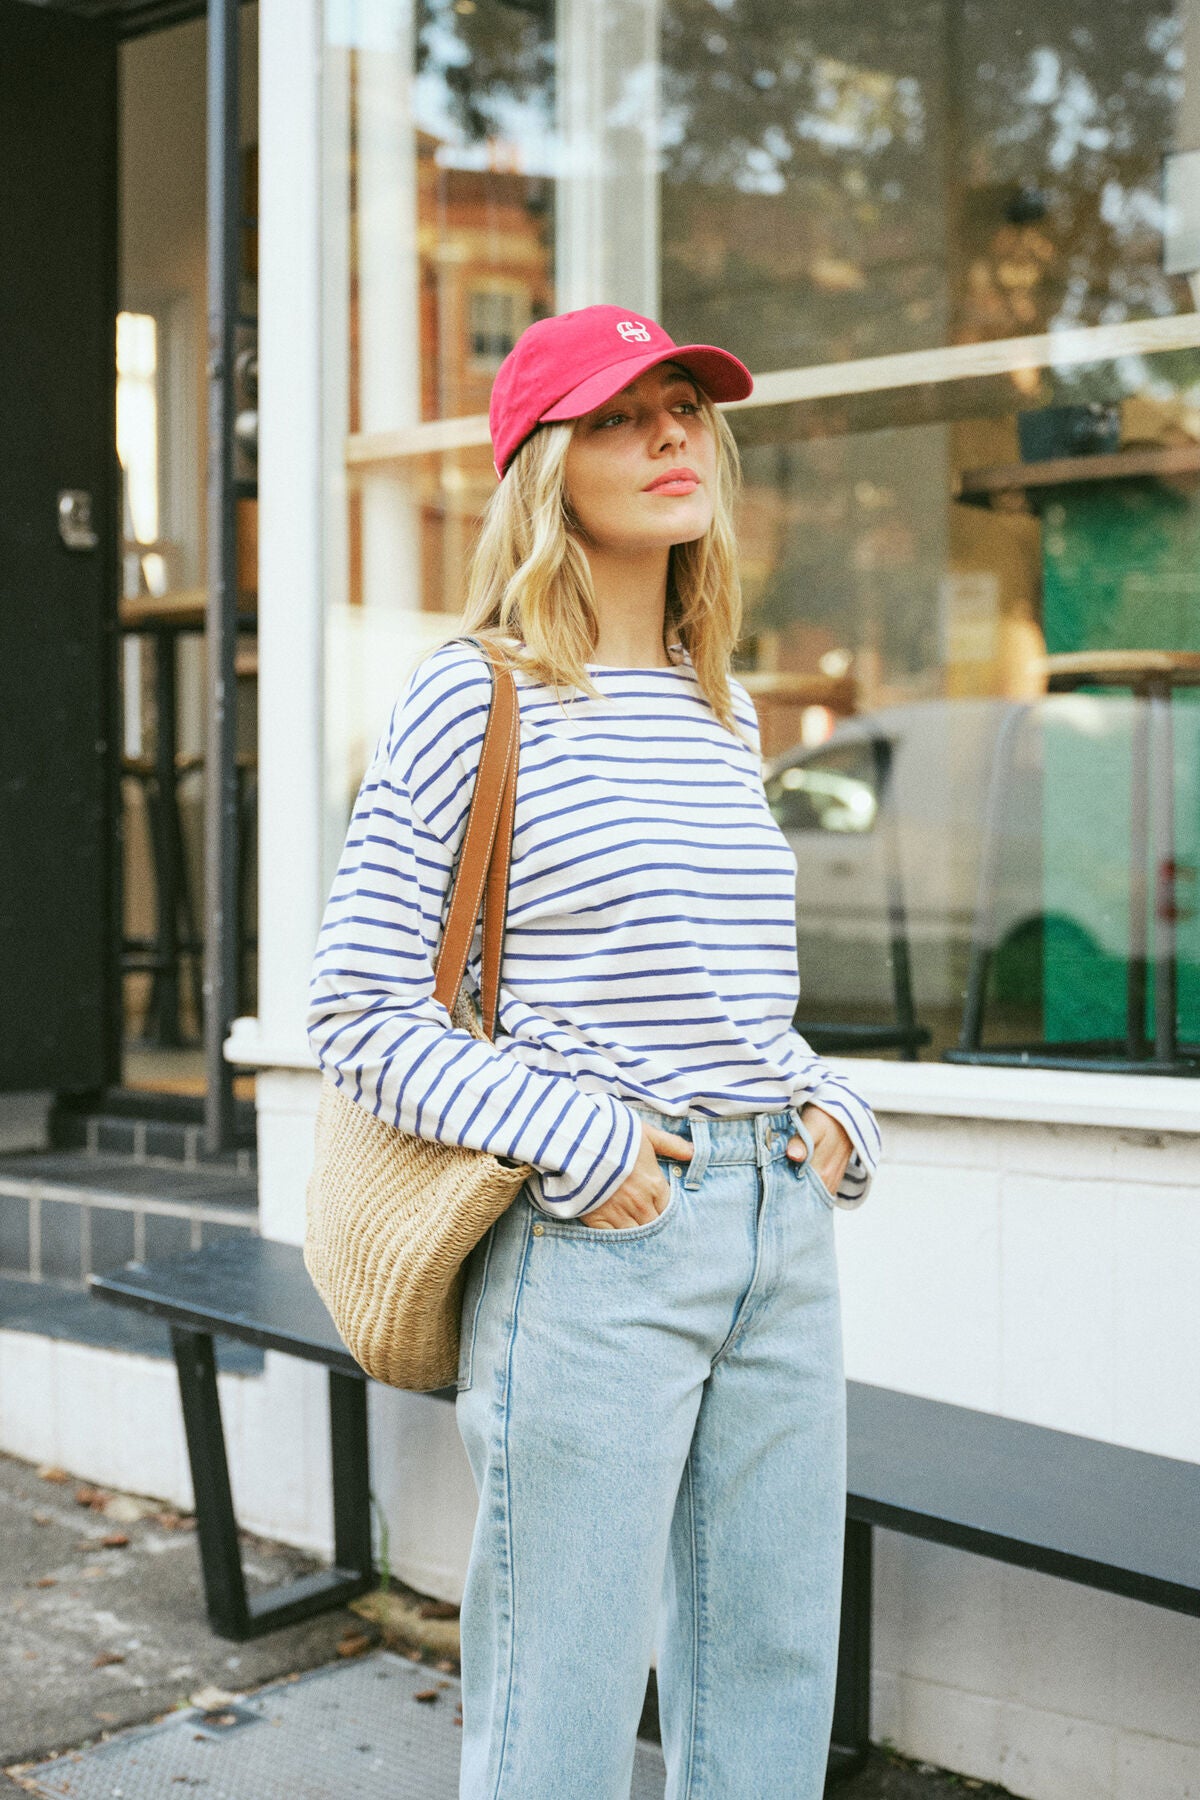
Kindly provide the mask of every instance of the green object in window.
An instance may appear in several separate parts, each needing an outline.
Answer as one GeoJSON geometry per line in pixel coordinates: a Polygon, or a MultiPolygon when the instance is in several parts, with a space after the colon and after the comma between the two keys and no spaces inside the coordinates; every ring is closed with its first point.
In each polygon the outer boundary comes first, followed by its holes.
{"type": "MultiPolygon", "coordinates": [[[[1126,1029],[1131,767],[1134,706],[1126,690],[1081,690],[1076,709],[1055,709],[1045,734],[1043,792],[1043,1026],[1048,1042],[1124,1038],[1126,1029]]],[[[1120,649],[1200,650],[1200,502],[1148,479],[1070,485],[1052,491],[1043,502],[1043,617],[1049,653],[1120,649]]],[[[1200,693],[1178,690],[1172,700],[1178,970],[1178,1032],[1183,1044],[1200,1041],[1200,921],[1196,917],[1200,860],[1200,693]]],[[[1154,957],[1154,870],[1147,867],[1149,956],[1154,957]]],[[[1152,1003],[1147,1002],[1147,1030],[1152,1027],[1152,1003]]]]}

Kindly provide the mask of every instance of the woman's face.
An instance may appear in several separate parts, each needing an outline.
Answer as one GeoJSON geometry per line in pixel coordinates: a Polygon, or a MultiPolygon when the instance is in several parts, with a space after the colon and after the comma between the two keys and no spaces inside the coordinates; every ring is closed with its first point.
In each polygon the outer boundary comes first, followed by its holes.
{"type": "Polygon", "coordinates": [[[706,532],[713,517],[717,456],[714,434],[701,413],[697,385],[680,367],[668,363],[651,368],[607,403],[581,418],[576,424],[565,462],[565,479],[570,504],[586,543],[620,554],[632,554],[696,540],[706,532]]]}

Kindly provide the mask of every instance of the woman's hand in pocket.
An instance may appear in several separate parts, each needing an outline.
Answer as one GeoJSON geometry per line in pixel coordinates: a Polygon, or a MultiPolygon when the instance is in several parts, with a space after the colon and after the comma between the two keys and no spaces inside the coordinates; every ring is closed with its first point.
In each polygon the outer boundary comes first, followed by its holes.
{"type": "Polygon", "coordinates": [[[639,1152],[633,1168],[620,1187],[600,1206],[580,1216],[576,1222],[593,1228],[629,1228],[650,1222],[665,1210],[670,1194],[670,1184],[659,1167],[658,1157],[682,1163],[688,1162],[692,1155],[692,1145],[687,1139],[642,1122],[639,1152]]]}
{"type": "MultiPolygon", "coordinates": [[[[812,1166],[830,1195],[836,1196],[854,1150],[852,1141],[842,1125],[831,1115],[815,1104],[810,1103],[801,1109],[800,1117],[812,1135],[813,1143],[812,1166]]],[[[802,1136],[795,1135],[787,1143],[787,1156],[796,1163],[804,1163],[808,1154],[802,1136]]]]}

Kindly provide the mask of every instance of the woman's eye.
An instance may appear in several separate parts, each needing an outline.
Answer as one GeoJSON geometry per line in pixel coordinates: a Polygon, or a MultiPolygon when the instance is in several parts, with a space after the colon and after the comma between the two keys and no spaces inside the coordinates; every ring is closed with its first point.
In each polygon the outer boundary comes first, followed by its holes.
{"type": "Polygon", "coordinates": [[[598,422],[597,429],[604,429],[612,425],[623,422],[628,416],[620,413],[615,413],[606,417],[598,422]]]}

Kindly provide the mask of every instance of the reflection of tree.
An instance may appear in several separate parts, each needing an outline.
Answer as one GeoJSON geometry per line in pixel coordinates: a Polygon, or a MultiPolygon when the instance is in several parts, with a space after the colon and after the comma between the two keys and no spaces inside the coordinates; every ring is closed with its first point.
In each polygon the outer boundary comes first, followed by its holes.
{"type": "Polygon", "coordinates": [[[1163,276],[1161,264],[1160,156],[1174,144],[1176,110],[1182,97],[1182,23],[1173,4],[1100,5],[1097,0],[1058,0],[1049,23],[1025,0],[965,0],[962,19],[963,195],[961,260],[965,275],[955,336],[967,340],[1192,309],[1185,283],[1163,276]]]}
{"type": "Polygon", "coordinates": [[[724,341],[761,369],[925,346],[940,339],[940,66],[945,54],[939,7],[901,0],[853,6],[845,0],[727,0],[671,0],[664,10],[663,284],[668,321],[689,334],[724,341]]]}
{"type": "MultiPolygon", "coordinates": [[[[664,0],[662,15],[661,139],[664,318],[677,333],[725,342],[762,369],[1041,331],[1057,323],[1088,323],[1192,308],[1186,285],[1161,273],[1159,158],[1174,142],[1174,116],[1181,97],[1181,35],[1175,0],[1130,4],[1059,0],[1051,12],[1029,0],[664,0]]],[[[456,122],[471,142],[501,135],[525,109],[548,121],[552,108],[554,35],[551,0],[482,0],[461,14],[450,0],[423,0],[419,57],[442,81],[456,122]]]]}
{"type": "Polygon", "coordinates": [[[417,31],[417,73],[435,77],[443,87],[443,103],[468,141],[477,143],[501,136],[511,127],[514,107],[538,114],[548,123],[553,111],[554,33],[546,17],[553,7],[499,0],[481,0],[466,11],[458,12],[453,0],[420,0],[417,31]]]}
{"type": "Polygon", "coordinates": [[[1029,0],[943,0],[934,8],[892,0],[854,7],[841,0],[672,0],[665,13],[664,280],[669,312],[685,315],[688,329],[746,345],[758,368],[1045,330],[1053,323],[1087,323],[1191,308],[1186,286],[1161,275],[1159,158],[1172,142],[1180,88],[1180,33],[1173,4],[1102,5],[1099,0],[1063,0],[1049,17],[1029,0]]]}

